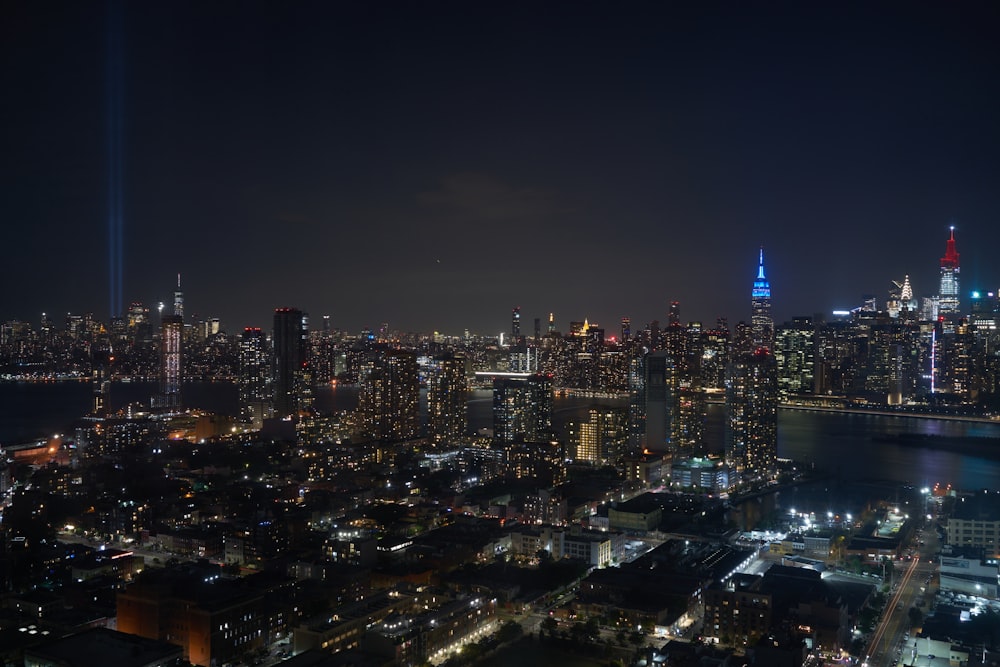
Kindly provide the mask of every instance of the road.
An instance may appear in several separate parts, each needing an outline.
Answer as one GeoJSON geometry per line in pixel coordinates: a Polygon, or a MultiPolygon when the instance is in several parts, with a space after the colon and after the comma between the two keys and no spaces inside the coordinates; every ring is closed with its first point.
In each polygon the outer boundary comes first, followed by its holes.
{"type": "Polygon", "coordinates": [[[894,561],[894,587],[881,620],[874,632],[866,650],[868,667],[894,667],[900,663],[900,648],[911,627],[910,609],[915,606],[925,615],[928,609],[926,602],[931,596],[932,583],[939,572],[936,557],[939,545],[933,518],[916,534],[911,549],[915,557],[909,562],[894,561]]]}
{"type": "MultiPolygon", "coordinates": [[[[174,557],[180,561],[193,561],[198,559],[194,556],[178,554],[156,549],[149,549],[133,544],[123,544],[116,542],[107,542],[97,541],[87,537],[64,532],[59,532],[56,539],[60,542],[71,544],[81,544],[99,550],[103,548],[108,549],[117,549],[131,552],[136,555],[143,557],[146,565],[157,565],[174,557]]],[[[218,560],[208,559],[217,564],[221,564],[218,560]]]]}
{"type": "Polygon", "coordinates": [[[919,594],[918,589],[919,582],[923,582],[927,572],[934,566],[922,564],[918,557],[900,568],[895,568],[894,577],[894,587],[886,604],[886,610],[874,632],[866,650],[867,664],[873,667],[896,665],[897,650],[905,634],[910,629],[909,609],[914,605],[919,594]]]}

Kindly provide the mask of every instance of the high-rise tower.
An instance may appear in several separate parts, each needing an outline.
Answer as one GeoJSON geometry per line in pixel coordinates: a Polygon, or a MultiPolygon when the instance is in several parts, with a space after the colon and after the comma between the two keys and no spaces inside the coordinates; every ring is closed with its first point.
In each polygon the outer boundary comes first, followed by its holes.
{"type": "Polygon", "coordinates": [[[160,344],[161,376],[160,407],[177,408],[181,406],[181,390],[183,367],[183,356],[182,347],[184,323],[182,317],[178,315],[173,315],[162,318],[160,344]]]}
{"type": "Polygon", "coordinates": [[[665,453],[671,451],[671,439],[673,424],[677,417],[677,378],[672,358],[667,351],[659,350],[646,355],[644,361],[643,399],[645,411],[645,429],[644,448],[655,453],[665,453]]]}
{"type": "Polygon", "coordinates": [[[771,312],[771,291],[769,281],[765,278],[763,252],[763,248],[760,248],[758,274],[753,284],[752,295],[752,315],[751,319],[752,341],[754,347],[762,346],[769,348],[773,347],[774,329],[774,324],[771,312]]]}
{"type": "Polygon", "coordinates": [[[465,368],[466,362],[464,355],[458,354],[448,354],[434,358],[435,367],[428,380],[428,425],[429,435],[436,444],[454,445],[464,434],[467,427],[467,401],[468,393],[465,368]]]}
{"type": "Polygon", "coordinates": [[[260,429],[264,419],[271,416],[271,405],[272,399],[270,366],[265,335],[261,329],[247,327],[242,333],[239,345],[239,385],[240,416],[242,420],[256,430],[260,429]]]}
{"type": "Polygon", "coordinates": [[[521,440],[531,442],[546,441],[551,438],[553,401],[552,384],[552,376],[545,374],[499,376],[494,380],[493,391],[494,438],[500,444],[508,444],[521,440]]]}
{"type": "Polygon", "coordinates": [[[420,434],[419,399],[420,387],[416,353],[404,350],[379,349],[373,351],[362,366],[358,410],[364,435],[372,439],[390,442],[396,442],[417,438],[420,434]]]}
{"type": "Polygon", "coordinates": [[[777,411],[778,395],[777,364],[774,356],[766,347],[758,347],[755,351],[737,356],[728,365],[726,383],[726,444],[725,451],[727,462],[742,475],[744,479],[770,476],[775,469],[777,458],[777,411]]]}
{"type": "Polygon", "coordinates": [[[273,347],[274,413],[276,417],[283,418],[296,415],[308,404],[311,393],[311,379],[308,369],[308,330],[306,317],[302,311],[294,308],[277,308],[274,315],[273,347]]]}
{"type": "Polygon", "coordinates": [[[946,246],[946,252],[940,261],[940,281],[938,301],[938,314],[944,316],[957,316],[960,312],[960,305],[959,296],[960,292],[959,277],[960,272],[959,255],[956,249],[954,234],[954,226],[950,226],[951,234],[946,246]]]}
{"type": "Polygon", "coordinates": [[[520,324],[521,310],[519,306],[512,309],[512,322],[511,326],[512,344],[516,344],[520,336],[520,324]]]}

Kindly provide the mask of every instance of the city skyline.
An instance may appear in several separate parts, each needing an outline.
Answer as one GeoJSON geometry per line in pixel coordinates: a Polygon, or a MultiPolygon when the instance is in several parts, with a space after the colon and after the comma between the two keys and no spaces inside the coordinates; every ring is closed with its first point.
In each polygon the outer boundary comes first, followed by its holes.
{"type": "MultiPolygon", "coordinates": [[[[899,292],[905,285],[891,280],[894,289],[886,290],[885,294],[863,294],[846,308],[840,308],[830,311],[817,311],[797,313],[783,319],[769,319],[771,331],[775,325],[788,324],[795,318],[819,316],[825,318],[842,316],[848,310],[858,310],[874,303],[879,310],[886,310],[894,317],[898,316],[899,292]]],[[[714,321],[703,321],[692,318],[679,318],[682,323],[699,322],[706,327],[712,327],[722,318],[731,326],[739,322],[747,323],[753,326],[756,317],[758,293],[766,294],[767,310],[770,311],[770,282],[764,278],[765,263],[761,246],[757,267],[756,279],[751,293],[750,316],[734,318],[722,313],[714,321]]],[[[960,287],[950,278],[951,292],[959,288],[958,294],[950,296],[950,302],[959,304],[948,311],[953,314],[968,315],[971,295],[1000,293],[1000,289],[960,287]]],[[[464,326],[464,331],[478,335],[504,337],[511,342],[516,336],[513,331],[519,330],[521,307],[516,305],[512,310],[513,317],[512,330],[504,333],[502,325],[496,330],[476,330],[464,326]]],[[[206,323],[212,321],[219,325],[228,325],[227,332],[236,335],[244,328],[261,329],[254,325],[233,325],[222,322],[216,316],[194,313],[188,321],[206,323]]],[[[659,320],[661,326],[666,324],[679,313],[683,312],[683,304],[675,300],[667,304],[666,316],[656,315],[645,319],[645,325],[659,320]]],[[[180,289],[180,274],[177,275],[178,284],[173,294],[173,318],[183,322],[183,293],[180,289]]],[[[953,268],[958,266],[958,254],[952,255],[956,249],[955,226],[951,224],[947,241],[946,258],[941,260],[943,267],[947,258],[954,262],[953,268]]],[[[389,326],[385,332],[459,335],[460,331],[442,331],[436,328],[421,331],[389,326]]],[[[168,318],[161,314],[166,307],[166,302],[144,303],[135,300],[131,306],[141,305],[152,311],[160,311],[159,318],[164,321],[168,318]]],[[[372,331],[390,323],[382,321],[377,323],[367,323],[354,330],[336,327],[346,333],[359,333],[367,330],[372,331]]],[[[609,337],[617,339],[619,333],[614,323],[609,325],[595,320],[589,324],[604,329],[609,337]]],[[[547,318],[536,317],[539,322],[545,319],[550,330],[560,330],[553,311],[549,311],[547,318]]],[[[38,314],[53,322],[60,322],[58,313],[44,311],[38,314]]],[[[590,319],[569,317],[564,322],[563,334],[570,329],[571,323],[590,319]]],[[[77,316],[94,312],[87,309],[75,309],[65,314],[77,316]]],[[[318,321],[321,316],[325,326],[330,325],[330,314],[314,315],[318,321]]],[[[920,295],[936,299],[944,293],[939,289],[940,294],[930,293],[920,295]]],[[[920,310],[919,300],[914,297],[910,305],[920,310]]],[[[278,306],[273,312],[288,310],[290,306],[278,306]]],[[[904,278],[906,289],[910,289],[908,273],[904,278]]],[[[302,310],[307,319],[310,315],[308,310],[302,310]]],[[[630,316],[624,315],[624,321],[631,321],[630,316]]],[[[123,311],[123,318],[129,313],[123,311]]],[[[25,319],[30,325],[32,320],[25,319]]]]}
{"type": "Polygon", "coordinates": [[[584,317],[613,333],[626,315],[636,329],[653,320],[666,321],[670,302],[678,300],[683,321],[751,320],[747,284],[757,272],[757,248],[764,247],[776,321],[858,306],[868,293],[882,300],[908,274],[916,298],[938,291],[938,264],[952,223],[962,260],[963,310],[973,289],[996,290],[1000,282],[990,250],[1000,243],[997,149],[997,52],[990,37],[1000,23],[993,6],[879,8],[635,6],[610,14],[598,5],[480,7],[250,7],[234,4],[111,7],[37,6],[16,5],[4,34],[8,87],[21,103],[4,107],[6,207],[11,252],[2,273],[7,290],[0,318],[37,322],[41,313],[90,312],[106,320],[109,290],[128,302],[169,303],[174,274],[183,273],[187,316],[220,317],[229,332],[268,325],[274,307],[297,307],[350,332],[387,322],[394,331],[497,334],[509,330],[509,312],[520,305],[523,331],[553,311],[559,330],[584,317]]]}

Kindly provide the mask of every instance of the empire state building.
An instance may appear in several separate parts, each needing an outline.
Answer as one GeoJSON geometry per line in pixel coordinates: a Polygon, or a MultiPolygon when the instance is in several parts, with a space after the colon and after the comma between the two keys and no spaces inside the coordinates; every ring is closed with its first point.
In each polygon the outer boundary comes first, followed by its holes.
{"type": "Polygon", "coordinates": [[[940,261],[940,278],[938,304],[938,314],[945,316],[954,316],[960,314],[959,285],[959,276],[960,272],[959,255],[956,249],[954,234],[954,225],[950,228],[951,234],[946,246],[946,252],[940,261]]]}
{"type": "Polygon", "coordinates": [[[765,276],[763,254],[763,248],[760,249],[758,273],[753,285],[752,292],[752,307],[751,328],[753,348],[764,347],[769,349],[773,348],[774,336],[774,324],[771,312],[771,291],[769,282],[765,276]]]}

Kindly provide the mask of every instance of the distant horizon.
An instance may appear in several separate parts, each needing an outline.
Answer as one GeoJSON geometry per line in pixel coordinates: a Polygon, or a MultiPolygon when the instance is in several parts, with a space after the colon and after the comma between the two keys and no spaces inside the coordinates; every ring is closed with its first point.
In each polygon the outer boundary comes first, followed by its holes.
{"type": "MultiPolygon", "coordinates": [[[[431,334],[436,333],[449,336],[462,336],[465,330],[479,336],[510,336],[511,313],[518,304],[514,304],[498,317],[495,330],[461,326],[455,331],[447,331],[442,328],[420,329],[395,325],[390,317],[366,324],[357,324],[353,327],[338,325],[332,313],[314,311],[300,303],[283,303],[265,311],[265,315],[255,323],[233,325],[227,318],[214,314],[204,314],[191,308],[190,294],[185,289],[183,281],[181,287],[185,301],[185,323],[189,324],[218,318],[224,330],[230,333],[237,333],[245,328],[270,329],[275,308],[293,307],[303,311],[310,319],[310,330],[320,330],[324,315],[331,315],[331,327],[339,331],[356,334],[366,330],[378,331],[384,321],[389,324],[389,330],[398,333],[431,334]]],[[[535,316],[540,319],[543,335],[547,330],[549,312],[555,315],[556,330],[566,334],[571,322],[587,321],[613,335],[620,329],[621,317],[629,317],[633,331],[639,330],[655,320],[664,326],[668,319],[668,311],[673,299],[667,299],[659,316],[637,318],[626,313],[614,319],[610,324],[586,315],[561,319],[557,310],[548,310],[535,315],[521,307],[521,334],[530,337],[533,333],[535,316]]],[[[881,308],[889,298],[888,286],[881,296],[876,293],[860,294],[853,303],[831,307],[827,310],[793,313],[773,319],[778,327],[798,317],[832,316],[835,312],[857,308],[868,298],[874,297],[881,308]]],[[[736,317],[721,315],[709,319],[685,316],[687,303],[680,302],[681,321],[685,323],[700,322],[704,328],[713,328],[719,318],[726,318],[731,327],[741,321],[750,322],[750,292],[756,270],[752,277],[746,281],[746,308],[743,316],[736,317]]],[[[35,329],[43,314],[49,314],[60,329],[66,316],[92,314],[101,322],[111,322],[111,317],[100,317],[96,313],[99,309],[86,310],[72,310],[55,318],[49,310],[39,310],[35,318],[13,317],[2,320],[30,322],[35,329]]],[[[151,316],[155,316],[158,304],[163,303],[165,311],[172,312],[174,287],[161,298],[150,302],[135,300],[126,302],[124,318],[131,303],[140,303],[149,308],[151,316]]],[[[1000,293],[1000,288],[979,287],[961,288],[960,301],[965,313],[973,292],[1000,293]]],[[[774,292],[767,252],[765,247],[765,272],[774,292]]],[[[938,296],[933,293],[915,293],[916,300],[938,296]]],[[[778,312],[782,310],[780,302],[772,297],[772,309],[778,312]]],[[[907,275],[913,284],[913,273],[891,279],[902,281],[907,275]]],[[[780,283],[777,292],[781,293],[780,283]]]]}

